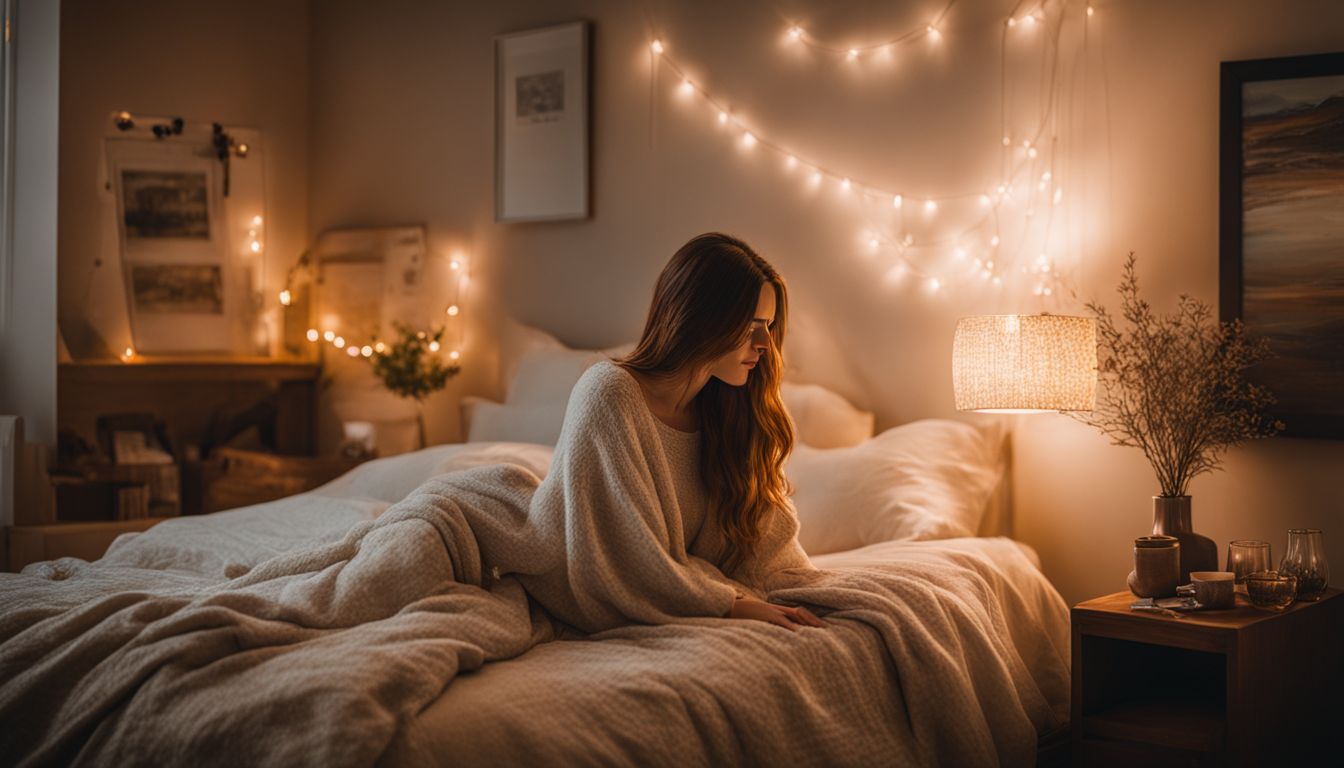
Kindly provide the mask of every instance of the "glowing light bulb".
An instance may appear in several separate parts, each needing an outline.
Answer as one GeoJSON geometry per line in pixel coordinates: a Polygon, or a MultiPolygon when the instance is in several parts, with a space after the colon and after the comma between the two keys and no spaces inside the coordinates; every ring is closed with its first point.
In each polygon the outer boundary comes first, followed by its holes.
{"type": "Polygon", "coordinates": [[[460,354],[458,350],[454,350],[449,353],[449,358],[455,361],[460,358],[460,354]]]}
{"type": "Polygon", "coordinates": [[[932,214],[936,212],[938,207],[937,202],[931,199],[926,199],[923,206],[925,214],[932,214]]]}
{"type": "Polygon", "coordinates": [[[991,204],[991,198],[986,194],[981,194],[979,198],[980,205],[983,207],[989,207],[991,204]]]}
{"type": "Polygon", "coordinates": [[[337,336],[332,340],[332,344],[338,349],[344,348],[346,345],[345,339],[341,336],[337,336]]]}
{"type": "Polygon", "coordinates": [[[938,40],[940,36],[940,31],[933,25],[931,24],[927,26],[926,30],[931,39],[938,40]]]}
{"type": "Polygon", "coordinates": [[[1011,141],[1010,137],[1005,135],[1002,139],[1002,143],[1005,147],[1011,145],[1011,141]]]}
{"type": "Polygon", "coordinates": [[[251,226],[255,228],[261,226],[263,222],[263,218],[259,215],[255,215],[251,221],[251,226]]]}
{"type": "Polygon", "coordinates": [[[1013,17],[1009,17],[1007,21],[1007,26],[1011,28],[1015,26],[1016,25],[1016,21],[1013,17]]]}
{"type": "Polygon", "coordinates": [[[694,84],[688,79],[683,79],[680,88],[682,94],[688,96],[694,92],[694,84]]]}
{"type": "Polygon", "coordinates": [[[797,161],[796,157],[791,154],[786,156],[785,163],[786,169],[793,170],[797,165],[797,161]]]}
{"type": "Polygon", "coordinates": [[[360,349],[354,345],[350,345],[346,350],[348,356],[352,357],[358,357],[360,354],[360,349]]]}
{"type": "Polygon", "coordinates": [[[987,260],[985,263],[985,269],[990,270],[994,269],[994,264],[993,260],[987,260]]]}
{"type": "Polygon", "coordinates": [[[811,184],[815,186],[820,184],[822,180],[822,174],[818,171],[814,171],[811,176],[810,179],[811,184]]]}
{"type": "Polygon", "coordinates": [[[878,249],[880,245],[880,241],[876,238],[871,238],[868,244],[870,249],[874,251],[878,249]]]}
{"type": "Polygon", "coordinates": [[[252,240],[249,245],[250,250],[254,253],[259,253],[262,248],[261,243],[257,240],[252,240]]]}
{"type": "Polygon", "coordinates": [[[851,61],[855,61],[859,57],[859,53],[858,49],[850,48],[847,53],[847,60],[851,61]]]}
{"type": "Polygon", "coordinates": [[[385,342],[378,341],[373,345],[375,351],[380,354],[385,351],[386,347],[385,342]]]}
{"type": "Polygon", "coordinates": [[[841,182],[841,187],[842,191],[846,192],[850,191],[852,187],[852,183],[849,178],[844,178],[841,182]]]}
{"type": "Polygon", "coordinates": [[[1089,5],[1086,10],[1088,16],[1091,17],[1094,15],[1094,7],[1090,5],[1089,5]]]}
{"type": "Polygon", "coordinates": [[[133,348],[128,345],[124,350],[122,355],[122,359],[128,361],[135,356],[135,352],[133,348]]]}
{"type": "Polygon", "coordinates": [[[728,115],[726,111],[720,110],[718,114],[718,122],[721,124],[726,124],[728,120],[728,115]]]}
{"type": "Polygon", "coordinates": [[[307,340],[311,342],[315,342],[319,340],[320,336],[319,332],[315,329],[308,329],[306,336],[307,340]]]}
{"type": "Polygon", "coordinates": [[[898,209],[902,207],[903,203],[903,196],[898,194],[894,196],[892,201],[893,207],[898,209]]]}
{"type": "Polygon", "coordinates": [[[1036,19],[1034,15],[1028,15],[1023,18],[1023,23],[1027,26],[1031,26],[1035,24],[1036,19]]]}
{"type": "Polygon", "coordinates": [[[653,53],[660,56],[665,50],[662,40],[656,39],[651,42],[650,47],[653,53]]]}
{"type": "Polygon", "coordinates": [[[449,306],[446,311],[448,316],[457,316],[460,311],[459,306],[454,304],[449,306]]]}
{"type": "Polygon", "coordinates": [[[437,341],[431,341],[428,346],[430,352],[435,352],[439,351],[440,347],[440,343],[437,341]]]}
{"type": "Polygon", "coordinates": [[[990,243],[991,247],[997,247],[1000,243],[1000,239],[997,234],[991,237],[990,243]]]}
{"type": "Polygon", "coordinates": [[[1027,153],[1029,157],[1035,159],[1038,155],[1038,151],[1036,147],[1031,147],[1027,149],[1027,153]]]}
{"type": "Polygon", "coordinates": [[[930,278],[927,282],[927,286],[930,292],[937,292],[941,286],[941,281],[937,278],[930,278]]]}
{"type": "Polygon", "coordinates": [[[450,267],[453,271],[457,271],[461,269],[461,262],[455,259],[450,261],[450,267]]]}
{"type": "Polygon", "coordinates": [[[292,301],[292,297],[291,293],[287,288],[279,292],[279,301],[282,306],[290,306],[292,301]]]}
{"type": "Polygon", "coordinates": [[[366,357],[370,357],[373,353],[373,349],[370,345],[365,345],[358,350],[362,356],[366,357]]]}
{"type": "Polygon", "coordinates": [[[789,28],[788,34],[791,41],[798,41],[802,39],[804,33],[801,27],[796,25],[789,28]]]}
{"type": "Polygon", "coordinates": [[[748,148],[754,147],[757,141],[756,137],[750,132],[744,132],[742,139],[743,145],[748,148]]]}
{"type": "Polygon", "coordinates": [[[323,339],[328,342],[333,342],[336,337],[334,331],[328,330],[323,333],[323,339]]]}

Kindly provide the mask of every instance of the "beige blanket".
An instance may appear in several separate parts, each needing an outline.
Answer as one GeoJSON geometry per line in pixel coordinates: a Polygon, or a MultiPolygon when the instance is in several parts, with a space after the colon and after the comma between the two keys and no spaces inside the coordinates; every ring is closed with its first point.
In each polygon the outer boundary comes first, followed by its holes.
{"type": "MultiPolygon", "coordinates": [[[[57,561],[0,579],[0,756],[19,763],[367,765],[381,757],[399,733],[462,672],[517,655],[554,636],[552,622],[535,604],[574,628],[608,631],[590,646],[637,644],[679,675],[635,677],[648,696],[705,704],[699,674],[721,674],[727,658],[742,699],[693,728],[712,762],[790,763],[1029,764],[1037,732],[1055,720],[1040,680],[1058,681],[1057,668],[1033,677],[999,608],[1003,590],[974,569],[932,561],[820,572],[810,569],[790,538],[773,529],[766,560],[779,566],[749,570],[774,600],[806,603],[830,614],[831,628],[798,630],[721,619],[736,586],[706,562],[678,547],[679,522],[646,410],[595,407],[631,396],[601,371],[579,382],[548,479],[542,485],[534,462],[489,463],[432,477],[407,494],[395,483],[347,481],[269,508],[167,523],[116,547],[100,562],[57,561]],[[324,512],[349,524],[338,535],[314,525],[307,548],[271,531],[281,517],[312,521],[324,512]],[[203,528],[213,536],[213,547],[191,541],[203,528]],[[801,660],[794,667],[776,663],[781,654],[801,660]]],[[[465,763],[496,763],[522,755],[470,749],[431,755],[403,734],[389,758],[410,757],[465,763]]],[[[658,738],[660,718],[598,710],[596,716],[630,717],[628,738],[658,738]]],[[[559,742],[584,738],[556,711],[551,732],[559,742]]],[[[595,762],[618,760],[621,753],[596,743],[582,753],[595,762]]],[[[670,751],[666,764],[684,764],[670,751]]]]}

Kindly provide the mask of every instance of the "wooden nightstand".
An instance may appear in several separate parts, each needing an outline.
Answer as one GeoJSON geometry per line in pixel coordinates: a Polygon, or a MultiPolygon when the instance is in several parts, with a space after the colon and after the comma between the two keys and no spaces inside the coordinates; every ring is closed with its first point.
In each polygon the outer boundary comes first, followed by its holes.
{"type": "Polygon", "coordinates": [[[42,525],[8,526],[3,528],[3,550],[0,554],[0,569],[17,572],[30,563],[70,556],[92,561],[100,558],[115,539],[123,533],[144,531],[166,518],[142,518],[122,521],[77,522],[42,525]]]}
{"type": "Polygon", "coordinates": [[[1332,588],[1319,602],[1295,604],[1281,613],[1256,610],[1239,594],[1235,609],[1189,613],[1180,619],[1129,610],[1134,597],[1125,591],[1078,604],[1072,610],[1072,735],[1074,765],[1283,765],[1309,757],[1344,757],[1339,730],[1344,712],[1339,700],[1344,686],[1344,592],[1332,588]]]}

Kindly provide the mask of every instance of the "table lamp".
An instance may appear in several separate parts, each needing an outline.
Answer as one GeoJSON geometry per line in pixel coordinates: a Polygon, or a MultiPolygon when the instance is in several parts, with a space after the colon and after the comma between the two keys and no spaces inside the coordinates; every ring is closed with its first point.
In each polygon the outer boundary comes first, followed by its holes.
{"type": "Polygon", "coordinates": [[[1056,411],[1091,411],[1095,405],[1097,374],[1096,322],[1093,318],[1046,314],[1033,315],[987,315],[962,318],[956,326],[953,353],[953,378],[955,401],[957,410],[995,413],[1026,413],[1056,411]]]}

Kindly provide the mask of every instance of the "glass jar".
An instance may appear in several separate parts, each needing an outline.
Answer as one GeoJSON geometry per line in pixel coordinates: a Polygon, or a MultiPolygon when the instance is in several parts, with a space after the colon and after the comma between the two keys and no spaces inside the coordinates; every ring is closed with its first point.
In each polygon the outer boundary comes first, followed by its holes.
{"type": "Polygon", "coordinates": [[[1297,580],[1297,600],[1314,601],[1319,599],[1324,593],[1328,584],[1329,574],[1323,541],[1323,533],[1317,529],[1290,529],[1287,550],[1279,569],[1279,573],[1295,576],[1297,580]]]}

